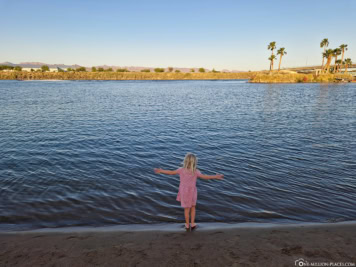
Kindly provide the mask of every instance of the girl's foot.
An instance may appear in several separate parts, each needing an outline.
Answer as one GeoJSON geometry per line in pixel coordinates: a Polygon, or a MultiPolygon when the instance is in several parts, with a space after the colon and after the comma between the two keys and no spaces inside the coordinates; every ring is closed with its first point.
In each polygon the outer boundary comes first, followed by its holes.
{"type": "Polygon", "coordinates": [[[188,230],[189,232],[190,228],[189,224],[185,224],[185,228],[187,232],[188,230]]]}
{"type": "Polygon", "coordinates": [[[195,223],[193,224],[191,224],[191,230],[195,230],[197,226],[195,223]]]}

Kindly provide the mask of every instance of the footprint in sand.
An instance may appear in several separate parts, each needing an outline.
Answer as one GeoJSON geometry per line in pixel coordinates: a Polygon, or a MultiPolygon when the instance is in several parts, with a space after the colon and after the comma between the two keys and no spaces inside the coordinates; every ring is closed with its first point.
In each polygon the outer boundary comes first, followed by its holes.
{"type": "Polygon", "coordinates": [[[70,236],[64,239],[67,239],[65,240],[74,239],[84,240],[91,237],[89,236],[70,236]]]}
{"type": "Polygon", "coordinates": [[[44,237],[44,235],[40,235],[36,236],[31,237],[33,238],[37,238],[44,237]]]}
{"type": "Polygon", "coordinates": [[[303,250],[303,248],[302,247],[297,245],[298,246],[288,247],[281,249],[281,253],[290,256],[294,254],[302,254],[303,250]]]}
{"type": "Polygon", "coordinates": [[[218,231],[220,232],[215,232],[209,235],[211,235],[222,234],[223,232],[218,231]]]}
{"type": "Polygon", "coordinates": [[[271,232],[272,234],[277,233],[290,233],[288,231],[280,230],[272,230],[271,232]]]}
{"type": "Polygon", "coordinates": [[[202,244],[198,243],[196,246],[191,248],[191,250],[199,250],[204,246],[202,244]]]}

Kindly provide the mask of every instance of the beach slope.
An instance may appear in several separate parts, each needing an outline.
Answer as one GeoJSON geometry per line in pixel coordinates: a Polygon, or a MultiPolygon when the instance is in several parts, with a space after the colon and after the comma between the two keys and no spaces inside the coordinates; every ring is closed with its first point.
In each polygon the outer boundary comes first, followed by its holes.
{"type": "Polygon", "coordinates": [[[176,230],[139,230],[77,231],[48,232],[44,231],[32,232],[0,233],[0,266],[163,266],[295,266],[295,261],[301,258],[309,262],[345,262],[356,264],[356,223],[335,223],[333,224],[293,225],[279,225],[263,227],[204,227],[203,223],[200,228],[192,232],[186,232],[178,226],[176,230]]]}

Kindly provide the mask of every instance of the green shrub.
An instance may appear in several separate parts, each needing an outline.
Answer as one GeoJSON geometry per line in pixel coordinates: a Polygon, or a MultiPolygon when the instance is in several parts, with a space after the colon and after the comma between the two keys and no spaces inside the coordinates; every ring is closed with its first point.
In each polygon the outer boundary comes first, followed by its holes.
{"type": "Polygon", "coordinates": [[[131,72],[129,70],[125,69],[118,69],[115,71],[120,72],[131,72]]]}
{"type": "Polygon", "coordinates": [[[86,70],[86,68],[84,67],[78,67],[76,70],[76,71],[81,72],[85,72],[86,70]]]}
{"type": "Polygon", "coordinates": [[[0,65],[0,70],[12,70],[15,68],[12,66],[4,65],[0,65]]]}
{"type": "Polygon", "coordinates": [[[157,73],[164,72],[164,68],[156,68],[153,70],[157,73]]]}
{"type": "Polygon", "coordinates": [[[43,72],[48,71],[49,71],[49,67],[47,65],[43,65],[42,67],[41,65],[41,69],[43,72]]]}

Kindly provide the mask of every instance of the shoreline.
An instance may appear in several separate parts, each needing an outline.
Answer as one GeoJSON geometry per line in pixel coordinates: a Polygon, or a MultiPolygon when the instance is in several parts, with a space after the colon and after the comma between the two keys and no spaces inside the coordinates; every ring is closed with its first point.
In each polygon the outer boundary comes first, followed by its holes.
{"type": "Polygon", "coordinates": [[[33,82],[62,82],[81,81],[86,82],[84,81],[90,82],[95,81],[99,82],[112,81],[150,81],[154,82],[165,81],[244,81],[251,84],[275,84],[279,85],[288,84],[341,84],[356,83],[356,80],[345,82],[318,82],[314,81],[304,82],[299,82],[279,81],[275,81],[271,82],[263,81],[256,82],[251,79],[245,78],[209,78],[205,79],[64,79],[27,79],[23,80],[11,79],[0,79],[0,81],[10,81],[33,82]]]}
{"type": "Polygon", "coordinates": [[[286,73],[272,72],[270,73],[258,73],[250,79],[249,83],[266,83],[270,84],[279,83],[347,83],[352,81],[356,78],[348,73],[326,73],[315,75],[317,74],[286,73]]]}
{"type": "MultiPolygon", "coordinates": [[[[117,225],[95,226],[73,226],[63,227],[43,228],[23,230],[0,230],[0,235],[5,234],[21,234],[44,233],[73,233],[96,232],[146,232],[152,231],[175,232],[181,232],[183,223],[165,223],[143,224],[127,224],[117,225]]],[[[278,222],[274,223],[264,222],[242,222],[238,223],[234,222],[230,223],[214,222],[198,222],[200,231],[220,230],[237,229],[277,228],[292,227],[307,227],[311,226],[320,227],[326,226],[331,227],[342,225],[352,225],[356,227],[356,220],[351,220],[349,221],[325,222],[278,222]]]]}
{"type": "Polygon", "coordinates": [[[186,232],[183,228],[183,224],[166,224],[166,228],[161,225],[156,225],[149,230],[145,229],[139,229],[134,225],[128,228],[110,228],[106,227],[85,229],[81,227],[75,227],[68,231],[27,231],[7,233],[0,232],[0,266],[58,266],[235,266],[295,266],[295,261],[301,258],[309,262],[347,262],[356,264],[356,221],[332,223],[307,223],[289,224],[247,223],[236,224],[216,223],[199,223],[197,229],[192,232],[186,232]]]}
{"type": "Polygon", "coordinates": [[[157,73],[152,72],[148,73],[142,72],[71,72],[32,72],[20,71],[8,72],[0,71],[0,80],[217,80],[240,79],[250,79],[257,73],[253,72],[225,73],[214,73],[210,72],[204,73],[175,73],[171,72],[157,73]]]}
{"type": "Polygon", "coordinates": [[[137,80],[142,81],[148,80],[153,81],[162,81],[207,80],[239,80],[246,79],[250,83],[264,83],[268,84],[279,83],[338,83],[355,82],[356,77],[348,73],[339,73],[307,74],[286,72],[284,71],[279,72],[275,71],[271,72],[262,71],[227,73],[229,72],[207,72],[203,73],[193,72],[181,72],[177,73],[173,72],[165,72],[161,73],[151,72],[148,73],[144,72],[81,72],[77,71],[63,72],[39,72],[17,71],[8,72],[4,71],[0,71],[0,80],[38,81],[78,81],[82,80],[87,81],[114,81],[116,80],[133,81],[137,80]]]}

